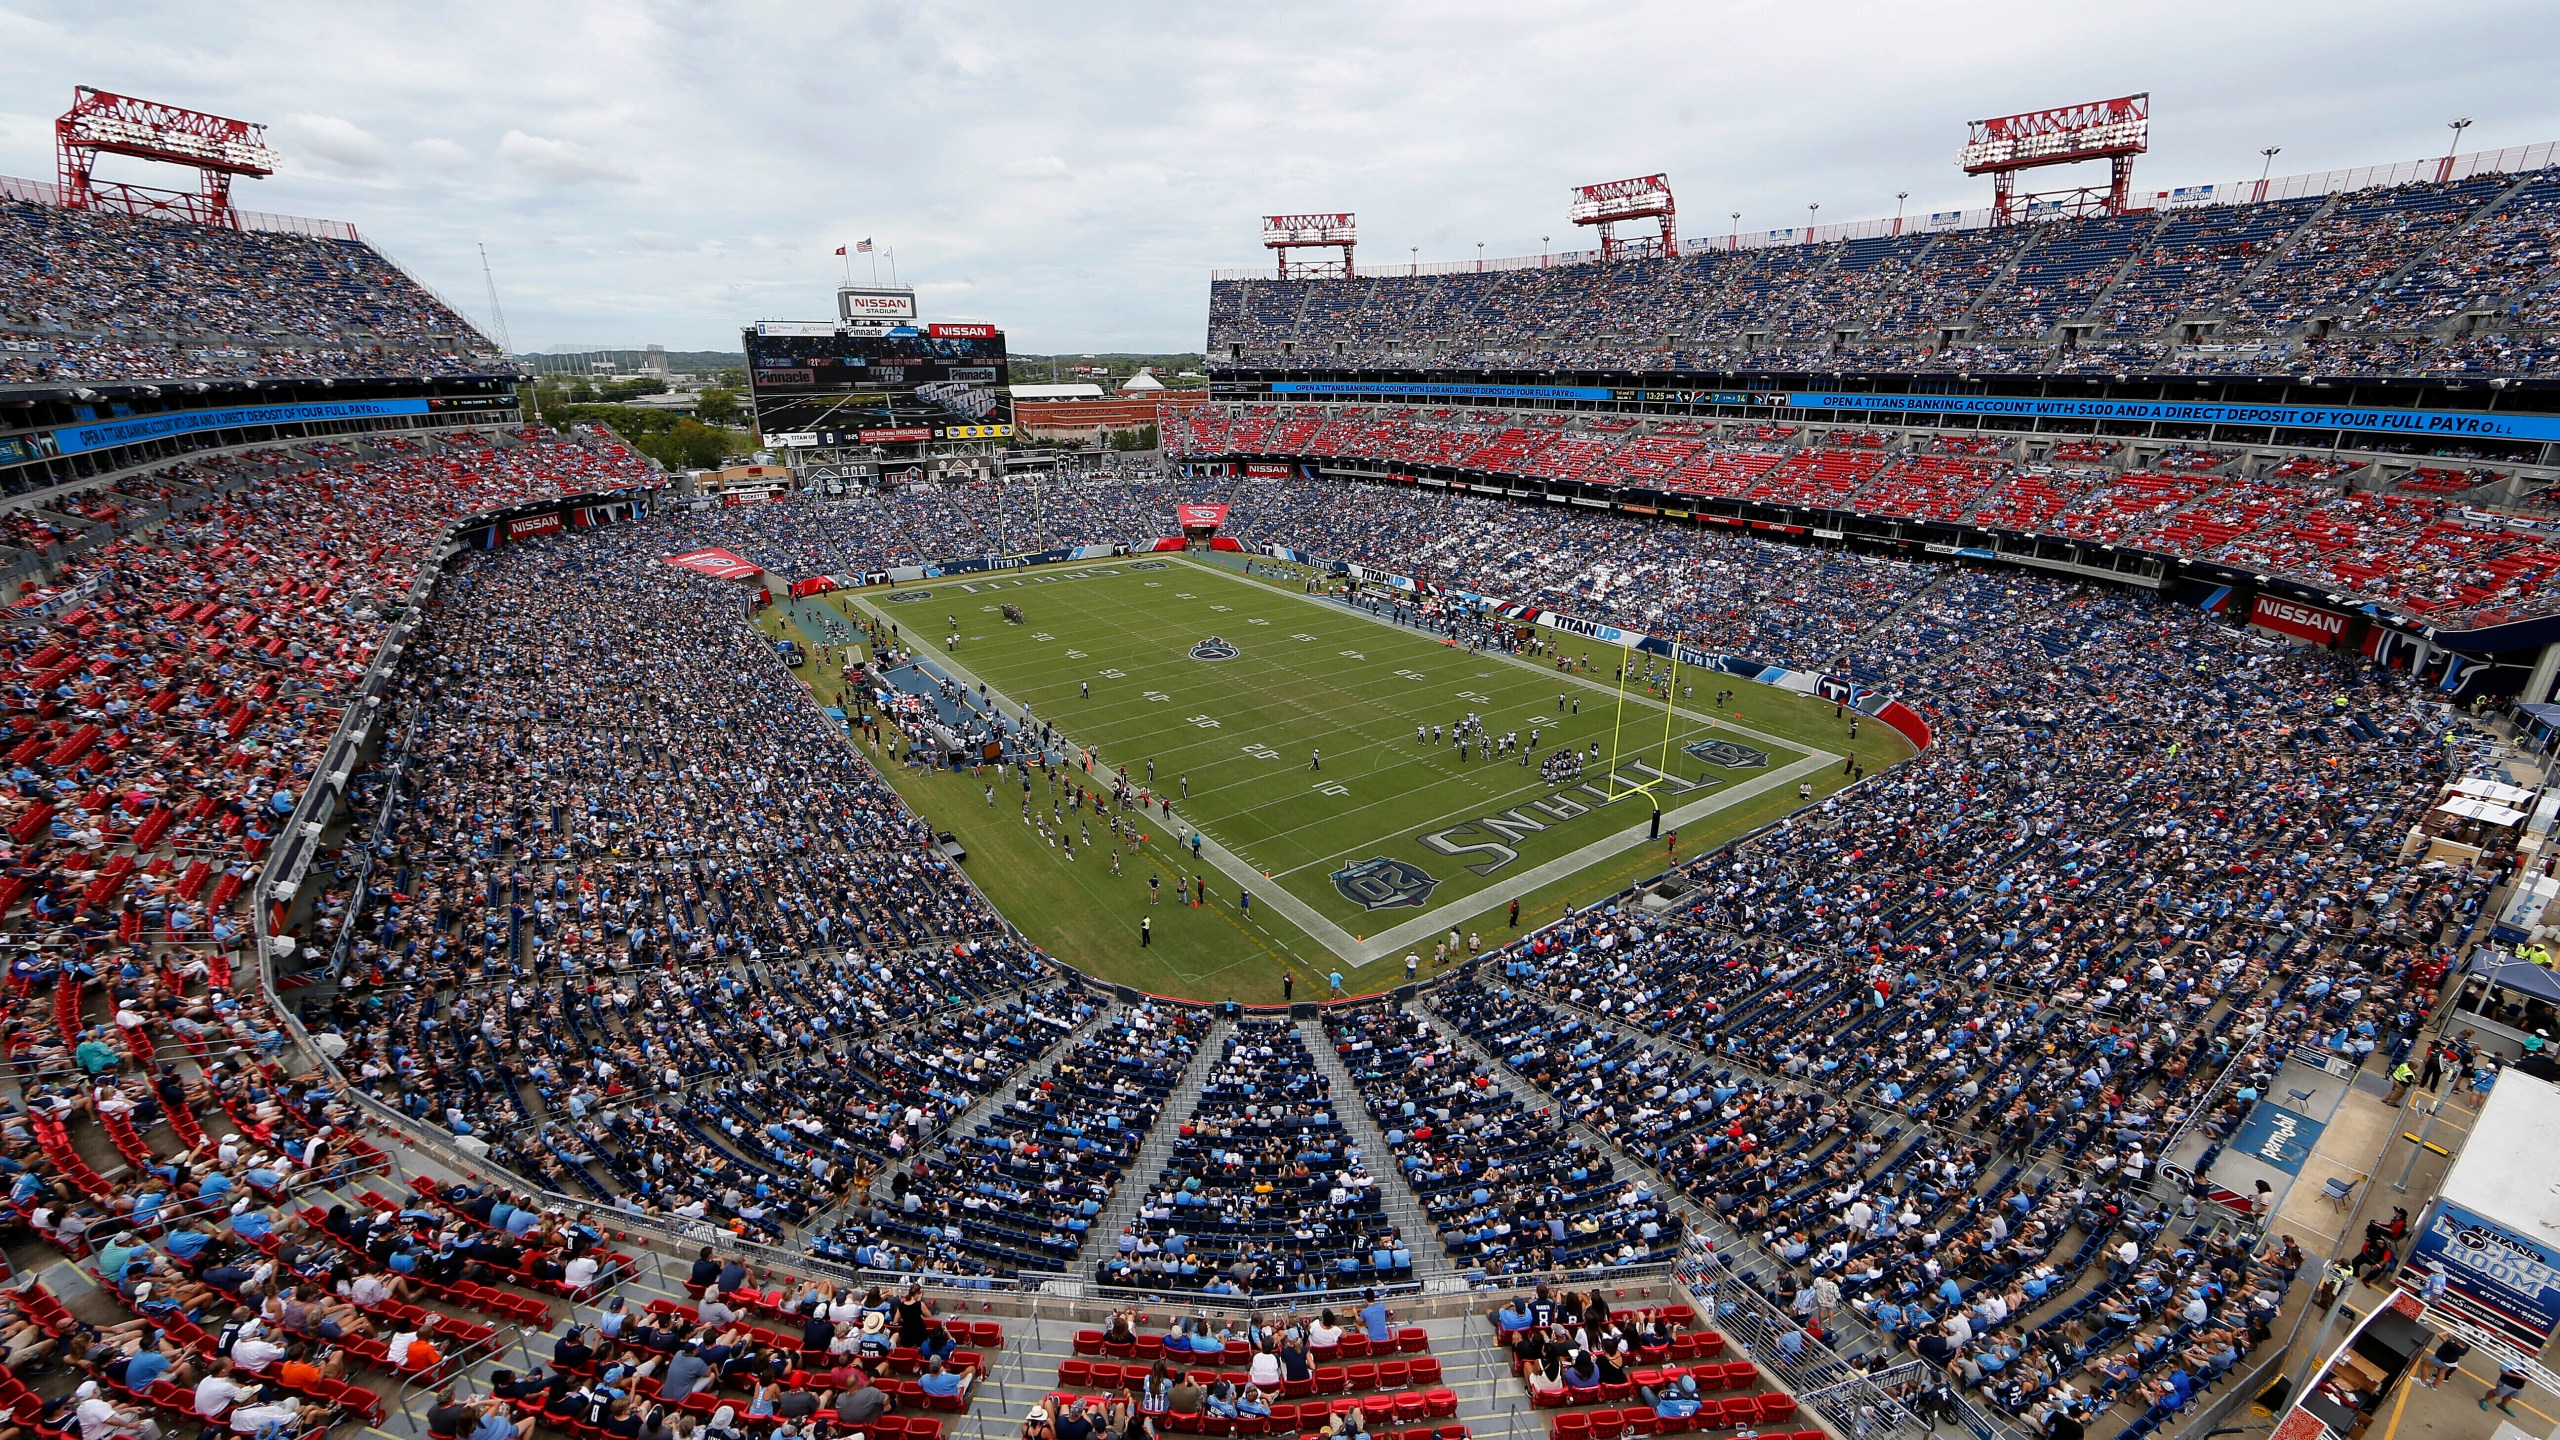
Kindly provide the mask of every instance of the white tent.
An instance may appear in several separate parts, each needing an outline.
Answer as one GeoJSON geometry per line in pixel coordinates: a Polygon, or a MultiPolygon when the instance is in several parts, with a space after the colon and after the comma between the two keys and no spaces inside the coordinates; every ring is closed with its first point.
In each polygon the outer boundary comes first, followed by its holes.
{"type": "Polygon", "coordinates": [[[2481,777],[2470,777],[2457,782],[2452,788],[2460,794],[2476,797],[2509,806],[2514,806],[2531,798],[2534,792],[2528,789],[2481,777]]]}
{"type": "Polygon", "coordinates": [[[2435,807],[2438,812],[2479,820],[2490,825],[2510,826],[2522,823],[2527,817],[2525,813],[2482,799],[2467,797],[2448,801],[2435,807]]]}
{"type": "Polygon", "coordinates": [[[1167,388],[1145,370],[1141,370],[1119,387],[1123,393],[1161,391],[1167,388]]]}

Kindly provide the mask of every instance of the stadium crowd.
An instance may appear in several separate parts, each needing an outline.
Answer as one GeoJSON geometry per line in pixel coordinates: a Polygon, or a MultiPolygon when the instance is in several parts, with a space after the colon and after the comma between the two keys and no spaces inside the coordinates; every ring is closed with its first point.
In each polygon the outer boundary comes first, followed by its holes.
{"type": "MultiPolygon", "coordinates": [[[[976,1358],[911,1295],[753,1292],[706,1250],[687,1305],[582,1311],[637,1264],[562,1197],[883,1272],[985,1281],[1076,1270],[1139,1291],[1258,1295],[1403,1282],[1435,1251],[1484,1283],[1681,1257],[1699,1211],[1745,1239],[1732,1264],[1798,1322],[1781,1349],[1861,1328],[2031,1421],[2122,1400],[2156,1424],[2262,1344],[2304,1257],[2182,1214],[2161,1167],[2233,1136],[2297,1049],[2365,1067],[2406,1061],[2495,875],[2410,861],[2398,843],[2467,753],[2457,720],[2399,675],[2331,652],[2277,648],[2208,614],[2058,578],[1913,563],[1554,506],[1302,478],[1183,480],[1154,465],[1045,484],[661,513],[517,542],[451,563],[391,673],[386,748],[355,781],[342,843],[315,876],[291,996],[243,983],[244,894],[384,638],[463,517],[651,477],[610,437],[520,429],[339,439],[176,463],[13,512],[0,539],[48,572],[17,598],[0,921],[14,943],[5,998],[7,1232],[84,1266],[129,1321],[80,1320],[39,1282],[9,1295],[8,1365],[78,1364],[89,1388],[46,1400],[0,1370],[0,1399],[45,1435],[142,1436],[147,1415],[274,1440],[381,1415],[387,1389],[452,1378],[451,1356],[582,1306],[548,1364],[507,1378],[472,1440],[522,1440],[533,1422],[636,1440],[671,1409],[707,1420],[876,1420],[888,1354],[910,1352],[919,1404],[964,1405],[976,1358]],[[1489,952],[1467,983],[1322,1022],[1357,1094],[1337,1095],[1294,1025],[1143,998],[1108,1001],[1012,935],[753,626],[740,588],[665,566],[668,552],[718,544],[785,574],[857,573],[972,551],[1152,540],[1178,500],[1228,502],[1237,537],[1675,634],[1705,649],[1890,683],[1930,716],[1933,747],[1682,871],[1690,889],[1668,913],[1586,912],[1489,952]],[[425,1182],[339,1201],[387,1163],[359,1129],[359,1093],[547,1190],[425,1182]],[[286,1003],[334,1068],[290,1074],[286,1003]],[[1390,1224],[1386,1186],[1408,1188],[1436,1235],[1390,1224]],[[1365,1154],[1338,1107],[1354,1103],[1386,1143],[1365,1154]]],[[[2330,313],[2383,333],[2494,306],[2547,319],[2538,269],[2560,201],[2547,177],[2495,178],[2279,207],[1713,255],[1595,298],[1584,270],[1220,290],[1212,323],[1313,347],[1467,333],[1521,355],[1600,302],[1614,334],[1921,334],[1956,313],[2020,334],[2091,314],[2128,345],[2208,300],[2267,336],[2330,313]]],[[[2485,474],[2421,468],[2377,490],[2351,466],[2177,449],[2127,467],[2106,443],[2030,457],[1995,441],[1381,407],[1219,407],[1184,421],[1175,454],[1342,454],[1985,523],[2264,564],[2449,621],[2541,613],[2560,551],[2455,514],[2485,474]]],[[[337,374],[468,330],[362,246],[0,206],[0,331],[140,374],[251,336],[309,346],[337,374]]],[[[1535,1389],[1588,1401],[1660,1320],[1555,1313],[1504,1328],[1535,1389]]],[[[2409,370],[2416,339],[2332,339],[2409,370]]]]}
{"type": "Polygon", "coordinates": [[[15,200],[0,202],[0,384],[279,375],[344,377],[486,373],[497,358],[471,325],[382,255],[361,241],[215,227],[94,210],[77,211],[15,200]]]}
{"type": "Polygon", "coordinates": [[[1099,1269],[1104,1282],[1166,1290],[1196,1287],[1211,1295],[1260,1294],[1289,1290],[1344,1289],[1411,1278],[1412,1254],[1384,1218],[1376,1181],[1333,1111],[1329,1078],[1318,1072],[1294,1026],[1285,1020],[1251,1020],[1233,1026],[1205,1076],[1202,1097],[1177,1130],[1167,1166],[1099,1269]]]}
{"type": "Polygon", "coordinates": [[[2560,208],[2549,172],[2387,186],[2339,196],[2169,209],[1983,229],[1733,249],[1703,241],[1679,257],[1315,280],[1217,280],[1212,287],[1207,346],[1214,363],[1264,369],[1380,370],[1454,367],[1533,371],[1933,371],[2083,373],[2531,375],[2560,359],[2546,326],[2560,297],[2545,262],[2560,231],[2560,208]],[[2476,314],[2487,322],[2470,334],[2443,334],[2442,322],[2476,314]],[[2175,333],[2194,322],[2214,323],[2201,342],[2175,333]]]}
{"type": "MultiPolygon", "coordinates": [[[[2550,612],[2560,555],[2539,524],[2512,524],[2465,494],[2497,477],[2419,465],[2395,484],[2309,464],[2170,450],[2139,465],[2073,460],[2057,445],[2031,455],[2024,440],[1994,442],[2004,453],[1952,452],[1914,436],[1876,448],[1856,438],[1767,425],[1417,406],[1237,404],[1195,408],[1167,426],[1167,448],[1182,458],[1270,455],[1355,459],[1789,507],[1816,507],[2124,545],[2288,576],[2392,607],[2425,623],[2470,629],[2550,612]],[[2398,563],[2413,552],[2428,563],[2398,563]]],[[[1281,533],[1270,539],[1321,554],[1390,563],[1281,533]]],[[[1376,505],[1433,509],[1453,502],[1426,496],[1376,505]]],[[[1656,578],[1638,567],[1617,583],[1651,589],[1656,578]]],[[[1241,517],[1229,529],[1247,540],[1264,538],[1241,517]]],[[[1431,555],[1415,554],[1416,575],[1436,575],[1431,555]]],[[[1536,564],[1537,546],[1521,545],[1519,562],[1536,564]]],[[[1325,541],[1358,527],[1327,527],[1325,541]]]]}

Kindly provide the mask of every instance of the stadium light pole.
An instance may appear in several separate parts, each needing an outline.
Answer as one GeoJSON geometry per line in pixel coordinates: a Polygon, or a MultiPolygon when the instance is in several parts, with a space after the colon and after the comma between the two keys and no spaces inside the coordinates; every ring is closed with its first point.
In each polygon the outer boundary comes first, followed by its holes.
{"type": "Polygon", "coordinates": [[[1908,197],[1909,191],[1897,192],[1897,206],[1894,218],[1893,233],[1897,236],[1901,233],[1904,207],[1908,197]]]}
{"type": "Polygon", "coordinates": [[[2448,122],[2448,128],[2453,132],[2446,155],[2440,163],[2435,180],[2439,185],[2451,181],[2454,162],[2464,131],[2474,123],[2472,117],[2461,117],[2448,122]]]}
{"type": "Polygon", "coordinates": [[[1418,276],[1418,246],[1410,246],[1409,251],[1409,277],[1418,276]]]}
{"type": "Polygon", "coordinates": [[[1477,271],[1481,273],[1484,268],[1484,256],[1485,242],[1475,242],[1478,253],[1477,271]]]}
{"type": "Polygon", "coordinates": [[[1818,216],[1819,202],[1808,202],[1808,223],[1806,229],[1805,240],[1808,244],[1813,242],[1816,217],[1818,216]]]}
{"type": "Polygon", "coordinates": [[[1738,251],[1738,222],[1741,211],[1729,212],[1733,227],[1729,235],[1729,250],[1738,251]]]}
{"type": "Polygon", "coordinates": [[[1549,261],[1548,249],[1551,237],[1543,234],[1541,240],[1542,244],[1541,259],[1542,268],[1547,268],[1549,261]]]}

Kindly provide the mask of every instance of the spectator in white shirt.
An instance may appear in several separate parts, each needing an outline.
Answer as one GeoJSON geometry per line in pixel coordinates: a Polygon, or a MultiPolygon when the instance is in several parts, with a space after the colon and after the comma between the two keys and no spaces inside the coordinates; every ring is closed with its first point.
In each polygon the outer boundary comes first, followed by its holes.
{"type": "Polygon", "coordinates": [[[243,1387],[229,1373],[215,1373],[206,1376],[197,1386],[194,1399],[195,1414],[208,1421],[219,1421],[244,1394],[251,1395],[257,1393],[253,1387],[243,1387]]]}
{"type": "Polygon", "coordinates": [[[282,1359],[286,1353],[283,1347],[260,1335],[252,1335],[236,1339],[230,1352],[231,1361],[239,1369],[252,1375],[263,1375],[271,1365],[282,1359]]]}
{"type": "Polygon", "coordinates": [[[135,1416],[106,1400],[100,1395],[98,1382],[83,1381],[76,1392],[79,1401],[73,1414],[83,1440],[115,1440],[119,1437],[137,1437],[141,1440],[159,1440],[160,1431],[155,1422],[135,1416]]]}

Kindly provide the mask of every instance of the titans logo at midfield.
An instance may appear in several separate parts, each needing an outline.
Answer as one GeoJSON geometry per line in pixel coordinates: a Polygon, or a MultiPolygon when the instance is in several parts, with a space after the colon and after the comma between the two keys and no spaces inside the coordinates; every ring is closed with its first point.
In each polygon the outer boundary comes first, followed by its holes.
{"type": "Polygon", "coordinates": [[[1198,643],[1188,652],[1191,659],[1207,662],[1217,662],[1235,658],[1241,653],[1233,643],[1212,635],[1198,643]]]}

